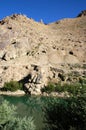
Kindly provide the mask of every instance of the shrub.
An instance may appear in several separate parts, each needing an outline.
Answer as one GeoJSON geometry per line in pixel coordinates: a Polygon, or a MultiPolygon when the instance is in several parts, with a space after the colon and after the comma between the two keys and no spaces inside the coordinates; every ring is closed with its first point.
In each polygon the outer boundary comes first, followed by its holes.
{"type": "Polygon", "coordinates": [[[66,91],[73,95],[80,95],[81,94],[81,90],[82,88],[81,84],[77,83],[73,83],[71,84],[65,84],[63,85],[66,91]]]}
{"type": "Polygon", "coordinates": [[[57,84],[56,83],[55,91],[58,92],[65,92],[66,90],[66,88],[65,87],[61,85],[61,83],[57,84]]]}
{"type": "Polygon", "coordinates": [[[4,87],[1,89],[4,91],[13,91],[22,90],[23,88],[23,87],[22,83],[20,83],[16,81],[12,81],[8,82],[5,82],[4,87]]]}
{"type": "Polygon", "coordinates": [[[48,92],[46,93],[57,92],[63,92],[64,91],[64,87],[60,84],[62,83],[49,83],[49,84],[40,90],[43,92],[48,92]]]}
{"type": "Polygon", "coordinates": [[[81,68],[86,69],[86,64],[83,64],[83,67],[81,68]]]}
{"type": "Polygon", "coordinates": [[[9,122],[6,126],[7,130],[9,129],[10,130],[35,130],[35,126],[33,122],[33,118],[31,117],[27,117],[29,118],[23,117],[25,118],[15,118],[15,120],[9,122]]]}
{"type": "Polygon", "coordinates": [[[40,91],[49,93],[54,92],[69,92],[69,94],[75,95],[86,94],[86,80],[84,79],[82,80],[81,78],[79,82],[72,83],[70,84],[64,83],[66,84],[61,85],[61,83],[50,83],[46,86],[43,88],[42,89],[42,90],[40,91]]]}
{"type": "Polygon", "coordinates": [[[0,130],[35,130],[35,126],[33,120],[33,118],[31,117],[25,118],[27,117],[21,118],[20,119],[17,115],[16,111],[16,107],[14,105],[10,105],[10,103],[6,101],[4,101],[0,106],[0,130]]]}
{"type": "Polygon", "coordinates": [[[10,106],[9,102],[5,101],[1,104],[0,105],[0,125],[2,125],[2,126],[10,121],[11,121],[12,117],[14,117],[16,114],[15,110],[16,112],[16,107],[12,105],[10,106]]]}
{"type": "Polygon", "coordinates": [[[43,92],[45,92],[50,93],[55,91],[55,84],[51,83],[49,83],[48,86],[46,86],[40,90],[43,92]]]}

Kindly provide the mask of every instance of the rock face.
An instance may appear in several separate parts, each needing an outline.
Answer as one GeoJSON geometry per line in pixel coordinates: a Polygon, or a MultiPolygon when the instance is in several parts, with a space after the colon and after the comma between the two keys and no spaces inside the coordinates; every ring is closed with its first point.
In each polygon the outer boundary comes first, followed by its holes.
{"type": "Polygon", "coordinates": [[[36,22],[32,19],[28,18],[24,15],[18,15],[16,14],[9,17],[7,17],[1,21],[0,22],[0,87],[3,87],[5,82],[12,80],[16,80],[22,82],[26,88],[28,93],[35,94],[41,94],[41,88],[45,86],[49,82],[60,82],[58,81],[67,82],[71,82],[78,79],[79,76],[86,76],[86,23],[86,11],[85,11],[81,14],[85,14],[84,17],[80,17],[72,19],[66,19],[45,25],[44,23],[40,22],[36,22]]]}
{"type": "Polygon", "coordinates": [[[81,12],[77,17],[79,17],[86,16],[86,10],[85,10],[81,12]]]}

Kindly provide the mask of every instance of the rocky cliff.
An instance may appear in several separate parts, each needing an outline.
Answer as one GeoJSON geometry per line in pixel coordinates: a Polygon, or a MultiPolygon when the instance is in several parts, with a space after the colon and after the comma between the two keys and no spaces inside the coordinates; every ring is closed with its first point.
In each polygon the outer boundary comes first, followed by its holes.
{"type": "Polygon", "coordinates": [[[83,17],[79,17],[71,19],[65,19],[52,23],[45,25],[46,24],[40,22],[36,22],[32,19],[28,18],[24,15],[22,15],[14,14],[14,15],[7,17],[0,21],[0,87],[3,87],[4,83],[11,80],[15,80],[23,83],[24,85],[28,90],[31,94],[39,94],[41,93],[40,89],[50,81],[53,82],[72,82],[76,81],[80,77],[85,77],[86,75],[86,15],[83,15],[83,17]]]}

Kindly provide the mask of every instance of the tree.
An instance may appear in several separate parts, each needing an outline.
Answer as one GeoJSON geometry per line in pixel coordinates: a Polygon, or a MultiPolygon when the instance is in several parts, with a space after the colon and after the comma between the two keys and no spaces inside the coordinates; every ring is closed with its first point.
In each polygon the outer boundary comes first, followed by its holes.
{"type": "Polygon", "coordinates": [[[63,99],[64,98],[57,99],[59,98],[49,99],[49,100],[44,109],[46,119],[45,122],[46,122],[46,126],[45,130],[85,130],[86,128],[86,98],[84,97],[69,97],[71,98],[63,99]]]}

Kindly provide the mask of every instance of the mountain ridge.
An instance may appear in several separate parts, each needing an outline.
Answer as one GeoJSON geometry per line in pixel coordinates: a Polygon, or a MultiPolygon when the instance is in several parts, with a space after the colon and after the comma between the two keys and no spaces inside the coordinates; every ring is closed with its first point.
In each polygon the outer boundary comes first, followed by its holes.
{"type": "MultiPolygon", "coordinates": [[[[40,22],[36,22],[32,19],[22,15],[15,14],[13,15],[5,18],[1,21],[0,22],[0,86],[3,87],[5,82],[12,80],[22,81],[26,76],[28,81],[24,83],[24,86],[27,86],[29,92],[30,90],[32,94],[37,93],[41,94],[40,89],[49,82],[49,80],[53,82],[57,82],[61,81],[61,77],[59,77],[59,73],[62,75],[66,75],[65,81],[62,82],[67,82],[68,78],[68,73],[70,73],[76,71],[79,73],[79,76],[86,76],[86,71],[83,66],[84,65],[85,67],[86,61],[86,16],[82,17],[79,17],[71,19],[65,19],[52,23],[45,25],[46,24],[40,22]],[[30,79],[29,79],[28,75],[30,74],[31,75],[30,79]],[[78,67],[74,67],[74,65],[80,66],[78,67]]],[[[74,80],[78,80],[78,76],[77,78],[74,80]]],[[[73,81],[72,76],[71,79],[73,81]]]]}

